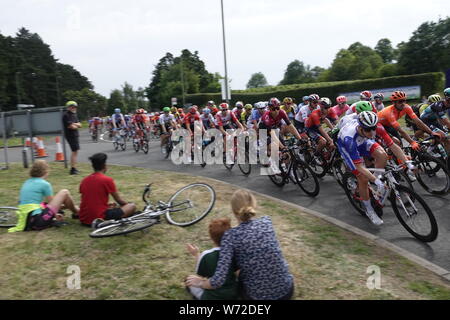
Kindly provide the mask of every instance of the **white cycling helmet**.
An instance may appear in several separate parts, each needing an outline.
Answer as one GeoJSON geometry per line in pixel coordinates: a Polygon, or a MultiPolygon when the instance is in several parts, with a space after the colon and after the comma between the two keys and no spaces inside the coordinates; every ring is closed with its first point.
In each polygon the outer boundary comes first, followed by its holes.
{"type": "Polygon", "coordinates": [[[360,125],[364,128],[375,128],[378,122],[378,118],[377,114],[371,111],[364,111],[358,114],[358,121],[360,125]]]}

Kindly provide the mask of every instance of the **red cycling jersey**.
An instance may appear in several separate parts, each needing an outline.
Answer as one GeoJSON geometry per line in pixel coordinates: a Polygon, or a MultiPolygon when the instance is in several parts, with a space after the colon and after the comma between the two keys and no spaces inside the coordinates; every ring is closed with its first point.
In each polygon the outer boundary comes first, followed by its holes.
{"type": "Polygon", "coordinates": [[[271,129],[280,127],[282,124],[282,120],[284,121],[286,125],[290,125],[291,123],[285,111],[283,110],[279,110],[277,116],[273,117],[272,118],[271,111],[267,111],[262,115],[261,119],[261,123],[263,123],[266,127],[271,129]]]}
{"type": "Polygon", "coordinates": [[[328,117],[328,115],[324,115],[322,114],[320,109],[316,109],[309,115],[305,122],[305,126],[308,128],[318,127],[323,123],[324,119],[328,117]]]}
{"type": "Polygon", "coordinates": [[[217,126],[221,126],[223,127],[228,125],[232,123],[230,122],[238,123],[238,120],[233,112],[229,110],[228,109],[226,113],[224,116],[222,112],[218,112],[216,115],[217,126]]]}
{"type": "Polygon", "coordinates": [[[185,115],[184,120],[185,124],[188,125],[194,124],[195,121],[200,121],[200,114],[197,112],[193,114],[189,112],[185,115]]]}
{"type": "Polygon", "coordinates": [[[390,147],[394,143],[392,139],[387,132],[381,123],[377,123],[376,134],[376,136],[380,138],[386,146],[386,147],[390,147]]]}

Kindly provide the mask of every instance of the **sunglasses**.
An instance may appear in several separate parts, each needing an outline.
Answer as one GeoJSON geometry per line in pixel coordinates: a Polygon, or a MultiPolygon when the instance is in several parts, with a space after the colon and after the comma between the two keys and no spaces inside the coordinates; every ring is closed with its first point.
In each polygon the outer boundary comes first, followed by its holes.
{"type": "Polygon", "coordinates": [[[377,127],[375,126],[376,127],[363,128],[363,131],[368,132],[376,131],[377,127]]]}
{"type": "Polygon", "coordinates": [[[405,100],[399,100],[395,102],[399,103],[404,103],[407,101],[405,100]]]}

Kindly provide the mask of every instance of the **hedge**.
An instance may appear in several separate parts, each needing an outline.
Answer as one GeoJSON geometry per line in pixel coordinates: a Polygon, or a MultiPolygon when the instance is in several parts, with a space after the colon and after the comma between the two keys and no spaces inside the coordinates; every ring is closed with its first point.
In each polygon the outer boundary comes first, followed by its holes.
{"type": "MultiPolygon", "coordinates": [[[[293,97],[297,102],[301,101],[301,97],[314,93],[316,93],[320,96],[328,97],[333,100],[341,93],[346,92],[353,92],[379,88],[379,89],[403,86],[408,86],[421,85],[421,94],[426,96],[443,90],[445,82],[445,77],[443,72],[434,72],[428,73],[380,78],[360,80],[329,82],[299,84],[274,87],[245,90],[235,90],[231,92],[231,99],[230,103],[233,104],[237,101],[241,101],[252,104],[259,101],[266,101],[273,97],[277,97],[282,100],[285,97],[293,97]]],[[[186,95],[186,103],[202,106],[209,100],[214,100],[216,104],[222,100],[220,93],[201,93],[186,95]]],[[[178,97],[178,101],[182,101],[181,97],[178,97]]]]}

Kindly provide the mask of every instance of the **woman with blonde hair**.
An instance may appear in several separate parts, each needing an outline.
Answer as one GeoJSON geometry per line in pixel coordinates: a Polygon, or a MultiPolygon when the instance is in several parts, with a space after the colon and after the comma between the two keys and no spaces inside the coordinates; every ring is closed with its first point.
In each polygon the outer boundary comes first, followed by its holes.
{"type": "Polygon", "coordinates": [[[256,218],[256,199],[251,193],[245,190],[237,190],[233,195],[231,201],[231,208],[239,225],[226,231],[222,238],[220,255],[214,275],[208,279],[195,275],[187,276],[186,285],[207,289],[214,289],[222,286],[234,261],[239,272],[239,281],[242,298],[246,300],[286,300],[292,298],[294,287],[293,277],[289,271],[288,266],[283,256],[273,228],[271,218],[267,216],[256,218]]]}
{"type": "Polygon", "coordinates": [[[50,183],[46,180],[49,174],[49,166],[45,160],[36,160],[33,164],[30,170],[30,178],[24,182],[20,191],[18,213],[18,222],[16,226],[7,231],[12,232],[30,230],[41,230],[51,226],[54,219],[62,222],[63,216],[57,212],[63,207],[71,210],[74,215],[78,214],[79,208],[75,206],[71,196],[67,189],[63,189],[53,196],[53,189],[50,183]]]}

